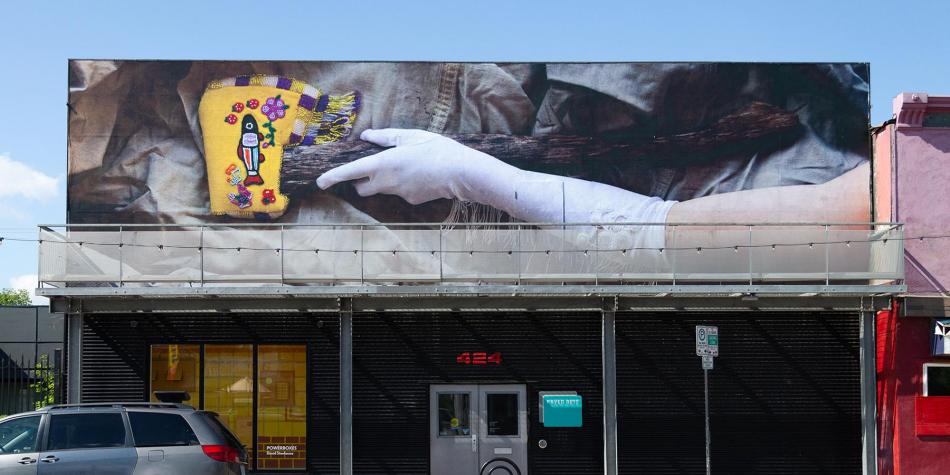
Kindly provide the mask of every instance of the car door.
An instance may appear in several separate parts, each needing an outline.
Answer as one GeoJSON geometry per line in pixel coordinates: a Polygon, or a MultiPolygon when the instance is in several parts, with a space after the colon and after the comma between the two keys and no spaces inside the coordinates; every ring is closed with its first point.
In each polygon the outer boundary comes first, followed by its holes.
{"type": "Polygon", "coordinates": [[[37,414],[9,419],[0,423],[0,475],[33,475],[37,473],[38,447],[38,437],[42,416],[37,414]]]}
{"type": "Polygon", "coordinates": [[[122,411],[97,409],[85,411],[67,411],[50,414],[46,432],[46,441],[37,463],[37,475],[67,474],[74,475],[86,474],[91,475],[126,475],[131,473],[136,465],[137,455],[127,431],[125,417],[122,411]]]}
{"type": "Polygon", "coordinates": [[[184,417],[180,413],[142,410],[129,410],[127,413],[138,458],[135,475],[161,475],[173,473],[190,473],[194,474],[219,473],[219,462],[212,460],[203,450],[197,436],[184,417]]]}

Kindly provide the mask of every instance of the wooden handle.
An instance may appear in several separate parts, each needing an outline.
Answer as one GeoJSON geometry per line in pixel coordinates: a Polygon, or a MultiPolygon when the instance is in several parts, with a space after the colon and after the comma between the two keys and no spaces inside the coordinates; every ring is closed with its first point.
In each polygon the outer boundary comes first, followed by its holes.
{"type": "MultiPolygon", "coordinates": [[[[747,108],[723,118],[708,128],[699,131],[661,137],[639,138],[616,138],[560,135],[532,136],[515,136],[503,134],[445,134],[462,144],[490,155],[502,161],[528,170],[555,173],[570,169],[573,177],[586,178],[602,166],[617,168],[634,161],[650,160],[663,163],[667,166],[677,166],[715,158],[723,148],[731,154],[745,147],[763,148],[765,141],[783,142],[800,134],[800,123],[796,114],[764,103],[752,103],[747,108]]],[[[379,152],[385,149],[359,139],[344,142],[288,148],[284,153],[281,174],[281,192],[291,196],[316,190],[315,179],[333,168],[379,152]]]]}

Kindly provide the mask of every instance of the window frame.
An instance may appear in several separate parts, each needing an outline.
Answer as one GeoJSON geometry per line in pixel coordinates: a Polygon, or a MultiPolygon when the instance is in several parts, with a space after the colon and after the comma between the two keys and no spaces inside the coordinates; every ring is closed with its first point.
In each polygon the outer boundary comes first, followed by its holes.
{"type": "Polygon", "coordinates": [[[141,410],[125,410],[127,419],[128,417],[129,429],[129,433],[132,439],[132,445],[137,448],[168,447],[187,447],[201,445],[200,439],[194,429],[185,417],[180,414],[172,412],[168,412],[141,410]],[[195,443],[179,444],[140,445],[136,440],[134,429],[131,424],[132,414],[157,414],[163,416],[169,416],[178,417],[185,425],[191,433],[195,443]]]}
{"type": "Polygon", "coordinates": [[[931,367],[945,367],[950,368],[950,362],[930,362],[922,364],[922,396],[927,397],[942,397],[940,396],[929,396],[928,379],[928,369],[931,367]]]}
{"type": "Polygon", "coordinates": [[[522,437],[520,423],[521,401],[521,392],[500,390],[490,390],[484,392],[486,405],[485,412],[485,438],[517,438],[522,437]],[[488,401],[489,397],[494,395],[509,396],[514,396],[515,404],[515,434],[500,435],[496,434],[494,435],[490,434],[489,420],[490,416],[489,409],[490,409],[488,401]]]}
{"type": "Polygon", "coordinates": [[[183,345],[193,345],[198,346],[198,386],[197,395],[189,393],[190,399],[183,402],[186,404],[195,404],[198,408],[203,407],[204,377],[203,373],[204,369],[204,342],[197,343],[187,342],[162,342],[152,343],[150,342],[146,347],[148,366],[148,379],[146,387],[145,401],[151,402],[153,393],[152,387],[153,361],[152,348],[156,346],[183,345]]]}
{"type": "MultiPolygon", "coordinates": [[[[197,345],[199,349],[198,370],[199,374],[198,383],[198,396],[191,394],[191,399],[184,403],[192,405],[199,411],[205,411],[204,402],[205,380],[204,376],[205,364],[205,345],[252,345],[252,369],[254,380],[253,389],[253,424],[252,441],[245,446],[249,459],[254,461],[252,466],[247,467],[250,474],[264,471],[255,468],[258,458],[258,406],[259,402],[258,387],[258,365],[259,347],[264,346],[300,346],[304,347],[305,394],[309,395],[313,387],[311,359],[314,355],[311,341],[303,340],[275,341],[246,340],[242,339],[206,340],[202,339],[162,340],[148,341],[144,348],[148,369],[149,379],[145,387],[144,400],[150,401],[153,390],[151,378],[152,370],[152,347],[162,345],[197,345]]],[[[311,436],[311,419],[313,415],[310,410],[310,405],[308,401],[305,406],[307,412],[304,427],[304,437],[307,442],[307,453],[305,459],[309,462],[313,449],[310,444],[311,436]]],[[[308,468],[302,469],[280,469],[279,473],[307,473],[308,468]]],[[[126,417],[127,440],[131,440],[131,425],[126,417]]]]}
{"type": "MultiPolygon", "coordinates": [[[[472,420],[473,405],[478,403],[477,402],[478,391],[452,390],[447,391],[436,391],[436,409],[439,410],[439,397],[443,395],[451,395],[449,396],[462,395],[467,396],[469,400],[468,415],[469,419],[468,423],[469,435],[441,435],[440,420],[436,421],[438,432],[437,438],[470,438],[473,432],[472,425],[478,422],[477,410],[475,411],[475,420],[472,420]]],[[[477,426],[475,430],[477,432],[477,426]]]]}
{"type": "Polygon", "coordinates": [[[48,413],[43,421],[42,442],[40,445],[40,452],[48,452],[53,451],[57,452],[83,450],[93,450],[123,448],[134,448],[131,435],[131,428],[125,410],[111,408],[107,410],[91,410],[65,411],[52,413],[48,413]],[[124,442],[122,445],[109,447],[91,447],[60,449],[50,449],[49,440],[52,434],[51,427],[54,417],[64,415],[84,415],[107,414],[113,414],[115,413],[119,414],[122,420],[125,433],[124,442]]]}
{"type": "MultiPolygon", "coordinates": [[[[39,417],[40,419],[38,423],[34,444],[34,450],[30,452],[20,452],[23,453],[39,453],[41,450],[44,442],[46,415],[44,414],[24,414],[24,415],[13,417],[3,421],[4,424],[31,417],[39,417]]],[[[15,454],[12,452],[6,452],[0,451],[0,455],[8,455],[15,454]]]]}

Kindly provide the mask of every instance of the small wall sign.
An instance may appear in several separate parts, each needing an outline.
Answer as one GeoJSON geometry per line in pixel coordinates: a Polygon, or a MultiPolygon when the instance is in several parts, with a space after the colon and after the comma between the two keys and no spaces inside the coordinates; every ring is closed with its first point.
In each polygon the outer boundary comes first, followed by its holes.
{"type": "Polygon", "coordinates": [[[544,427],[582,427],[582,416],[583,404],[582,397],[573,392],[547,393],[539,393],[540,417],[540,421],[544,427]]]}

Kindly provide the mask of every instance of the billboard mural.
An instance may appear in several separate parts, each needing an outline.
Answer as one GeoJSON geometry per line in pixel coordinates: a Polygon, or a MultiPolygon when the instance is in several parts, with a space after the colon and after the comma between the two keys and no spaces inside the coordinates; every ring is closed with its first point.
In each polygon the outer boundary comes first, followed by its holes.
{"type": "Polygon", "coordinates": [[[68,216],[69,223],[195,223],[266,222],[291,223],[524,221],[529,222],[784,222],[869,221],[867,64],[618,63],[601,64],[146,61],[71,60],[70,64],[68,216]]]}

